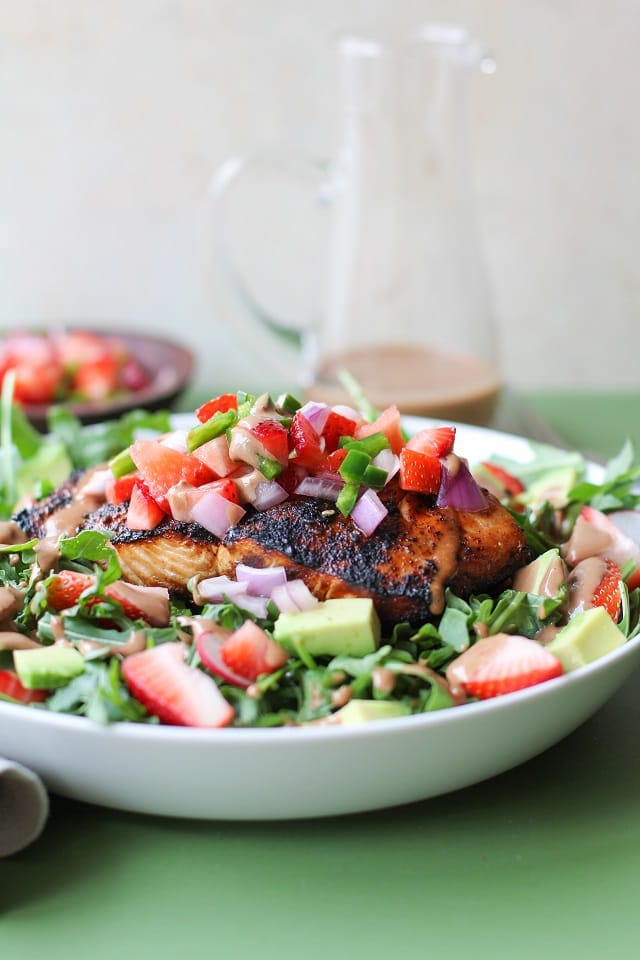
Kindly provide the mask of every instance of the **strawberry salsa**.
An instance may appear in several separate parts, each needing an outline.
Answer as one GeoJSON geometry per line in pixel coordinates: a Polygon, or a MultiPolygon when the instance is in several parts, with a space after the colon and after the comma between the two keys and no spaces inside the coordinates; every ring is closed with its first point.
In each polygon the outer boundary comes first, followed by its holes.
{"type": "Polygon", "coordinates": [[[370,599],[317,600],[302,580],[290,580],[284,567],[253,568],[238,563],[234,577],[193,577],[188,596],[171,595],[164,587],[133,586],[122,579],[119,559],[106,534],[88,530],[50,542],[26,540],[12,519],[3,521],[0,551],[0,699],[88,717],[97,722],[133,721],[209,727],[341,724],[435,710],[501,695],[558,677],[604,655],[640,632],[640,515],[635,484],[640,472],[629,444],[611,461],[600,484],[589,482],[580,456],[534,444],[527,464],[491,456],[472,467],[454,452],[455,427],[427,428],[407,438],[395,406],[372,418],[350,407],[298,402],[292,397],[256,397],[241,393],[217,396],[197,410],[193,428],[173,430],[167,415],[134,412],[115,424],[83,429],[69,413],[55,411],[46,438],[35,434],[17,408],[2,403],[3,505],[7,519],[15,506],[51,492],[73,468],[95,468],[86,476],[94,495],[125,506],[130,528],[151,531],[166,517],[196,523],[220,538],[249,511],[267,510],[293,494],[327,500],[369,538],[386,514],[379,492],[392,481],[440,506],[469,511],[485,509],[488,490],[498,497],[521,526],[535,557],[499,596],[477,595],[464,600],[445,589],[443,612],[420,626],[400,622],[383,631],[370,599]]]}

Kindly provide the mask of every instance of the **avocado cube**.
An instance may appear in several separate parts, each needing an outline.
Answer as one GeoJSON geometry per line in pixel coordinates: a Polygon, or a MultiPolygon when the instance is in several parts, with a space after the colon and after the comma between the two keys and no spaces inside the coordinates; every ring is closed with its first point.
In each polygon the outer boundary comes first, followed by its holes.
{"type": "Polygon", "coordinates": [[[341,598],[320,602],[309,609],[296,613],[282,613],[274,625],[274,640],[294,655],[305,649],[312,656],[327,656],[348,655],[360,657],[375,651],[379,645],[381,632],[380,622],[372,600],[368,598],[341,598]]]}
{"type": "Polygon", "coordinates": [[[567,625],[560,630],[546,648],[558,658],[562,664],[565,672],[570,672],[599,658],[623,645],[626,639],[603,607],[593,607],[576,614],[572,617],[567,625]]]}
{"type": "Polygon", "coordinates": [[[14,651],[14,665],[20,681],[26,689],[51,689],[63,686],[75,677],[83,673],[85,668],[83,656],[74,648],[55,645],[45,647],[14,651]]]}

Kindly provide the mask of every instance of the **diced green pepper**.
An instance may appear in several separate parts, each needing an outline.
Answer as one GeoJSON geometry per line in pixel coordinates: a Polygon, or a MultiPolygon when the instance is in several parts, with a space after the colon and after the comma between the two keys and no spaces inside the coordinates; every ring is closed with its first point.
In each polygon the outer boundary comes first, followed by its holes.
{"type": "Polygon", "coordinates": [[[363,480],[364,473],[371,461],[370,455],[359,449],[350,449],[339,468],[339,472],[342,478],[348,483],[360,484],[363,480]]]}
{"type": "Polygon", "coordinates": [[[109,460],[109,467],[114,477],[117,479],[135,471],[137,468],[130,454],[129,448],[127,448],[109,460]]]}
{"type": "Polygon", "coordinates": [[[385,434],[381,432],[378,432],[366,437],[355,440],[351,437],[344,437],[340,438],[339,445],[349,450],[354,449],[363,451],[373,458],[383,450],[390,448],[390,444],[385,434]]]}
{"type": "Polygon", "coordinates": [[[201,445],[224,434],[227,430],[237,422],[238,414],[236,410],[231,409],[225,412],[216,412],[209,420],[202,424],[196,426],[188,431],[186,439],[188,452],[191,453],[201,445]]]}
{"type": "Polygon", "coordinates": [[[294,397],[290,393],[286,393],[279,396],[276,401],[276,408],[282,412],[282,413],[293,414],[302,406],[301,402],[294,397]]]}
{"type": "Polygon", "coordinates": [[[359,491],[359,484],[347,482],[339,493],[336,503],[336,507],[344,516],[348,516],[355,505],[359,491]]]}
{"type": "Polygon", "coordinates": [[[264,475],[267,480],[272,480],[282,473],[283,469],[282,465],[278,461],[259,455],[257,457],[257,469],[264,475]]]}
{"type": "Polygon", "coordinates": [[[366,468],[363,475],[363,482],[368,486],[376,490],[382,489],[387,481],[388,472],[382,469],[369,464],[366,468]]]}

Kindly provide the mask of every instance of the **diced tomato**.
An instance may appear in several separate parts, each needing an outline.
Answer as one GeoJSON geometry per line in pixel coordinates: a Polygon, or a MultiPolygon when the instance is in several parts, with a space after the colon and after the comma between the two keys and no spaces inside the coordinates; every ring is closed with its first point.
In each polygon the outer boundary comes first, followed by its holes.
{"type": "Polygon", "coordinates": [[[292,453],[297,464],[312,471],[320,467],[324,458],[324,440],[305,416],[298,411],[292,419],[289,431],[289,440],[292,453]]]}
{"type": "Polygon", "coordinates": [[[382,412],[378,418],[372,423],[365,423],[360,425],[356,428],[355,435],[355,439],[361,439],[375,433],[380,432],[384,433],[388,440],[391,448],[394,453],[399,454],[404,446],[404,439],[402,431],[400,413],[396,405],[392,405],[382,412]]]}
{"type": "Polygon", "coordinates": [[[133,487],[140,478],[138,473],[133,473],[117,478],[110,475],[107,479],[105,493],[107,501],[112,504],[120,504],[125,502],[131,498],[133,487]]]}
{"type": "Polygon", "coordinates": [[[433,456],[443,457],[452,452],[454,445],[456,430],[454,426],[438,426],[440,427],[426,428],[420,431],[416,434],[408,441],[407,446],[409,449],[418,451],[433,456]]]}
{"type": "Polygon", "coordinates": [[[329,414],[322,432],[322,436],[325,442],[325,451],[330,454],[338,448],[340,437],[345,436],[354,436],[356,430],[357,424],[353,419],[342,415],[332,410],[329,414]]]}
{"type": "Polygon", "coordinates": [[[45,689],[28,689],[23,686],[16,673],[10,670],[0,670],[0,698],[7,698],[23,704],[27,704],[35,702],[41,702],[45,700],[49,694],[49,691],[45,689]]]}
{"type": "Polygon", "coordinates": [[[269,419],[258,423],[251,429],[254,435],[271,457],[283,466],[287,464],[289,457],[289,444],[287,431],[283,425],[278,421],[269,419]]]}
{"type": "Polygon", "coordinates": [[[103,400],[111,396],[117,391],[119,383],[119,362],[115,356],[105,352],[100,358],[86,363],[78,367],[73,376],[71,384],[71,391],[80,395],[88,400],[97,401],[103,400]]]}
{"type": "Polygon", "coordinates": [[[209,420],[218,412],[226,412],[231,409],[237,409],[238,406],[236,394],[226,393],[218,396],[212,399],[198,407],[195,412],[199,421],[203,423],[209,420]]]}
{"type": "Polygon", "coordinates": [[[165,511],[151,495],[144,485],[138,481],[134,486],[131,493],[126,522],[128,527],[133,530],[150,530],[155,529],[165,516],[165,511]]]}
{"type": "Polygon", "coordinates": [[[130,446],[130,456],[138,469],[149,492],[161,507],[165,508],[167,491],[181,481],[195,487],[216,479],[212,470],[194,456],[179,452],[152,439],[138,439],[130,446]]]}
{"type": "Polygon", "coordinates": [[[436,494],[439,488],[442,467],[439,458],[405,448],[400,451],[400,486],[403,490],[412,491],[428,494],[436,494]]]}

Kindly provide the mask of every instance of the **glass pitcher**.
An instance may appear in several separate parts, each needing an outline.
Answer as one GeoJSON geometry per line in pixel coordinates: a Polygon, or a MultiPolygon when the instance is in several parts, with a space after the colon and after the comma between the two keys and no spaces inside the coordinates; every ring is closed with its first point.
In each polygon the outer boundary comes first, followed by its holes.
{"type": "MultiPolygon", "coordinates": [[[[340,76],[340,147],[326,175],[289,156],[281,166],[274,158],[233,158],[218,171],[211,183],[218,263],[252,323],[251,338],[267,369],[292,381],[292,373],[308,399],[349,403],[344,377],[355,379],[372,405],[381,409],[395,402],[403,412],[486,424],[490,420],[500,388],[498,349],[486,274],[474,218],[468,143],[468,82],[473,69],[492,70],[477,45],[461,27],[428,25],[405,37],[343,36],[338,45],[340,76]],[[242,205],[230,203],[232,194],[249,196],[248,183],[257,173],[263,190],[278,177],[293,177],[320,200],[318,213],[308,212],[309,219],[328,215],[327,250],[318,245],[306,304],[303,294],[296,315],[287,319],[265,301],[255,270],[248,263],[232,220],[242,218],[242,205]]],[[[288,277],[298,279],[299,231],[292,231],[290,249],[283,247],[290,266],[288,277]]],[[[261,207],[251,199],[249,205],[254,211],[261,207]]]]}

